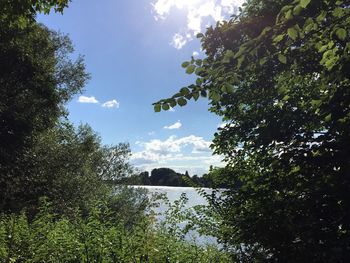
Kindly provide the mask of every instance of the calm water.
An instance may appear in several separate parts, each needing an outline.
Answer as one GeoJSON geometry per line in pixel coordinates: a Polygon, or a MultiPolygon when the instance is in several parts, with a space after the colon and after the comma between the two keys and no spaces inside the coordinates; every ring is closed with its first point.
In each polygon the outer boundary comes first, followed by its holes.
{"type": "MultiPolygon", "coordinates": [[[[192,207],[196,205],[203,205],[207,204],[206,200],[201,196],[197,193],[196,189],[191,187],[180,187],[160,186],[134,186],[136,187],[140,187],[145,188],[151,193],[157,193],[166,194],[170,202],[174,202],[175,200],[179,199],[182,193],[185,193],[188,199],[189,199],[186,207],[192,207]]],[[[208,187],[203,189],[207,192],[211,191],[208,187]]]]}
{"type": "MultiPolygon", "coordinates": [[[[133,186],[136,187],[146,188],[151,195],[156,193],[161,194],[165,194],[170,202],[172,203],[180,198],[181,194],[185,193],[188,199],[188,201],[184,208],[190,208],[197,205],[206,205],[207,201],[200,195],[198,193],[195,188],[189,187],[181,187],[159,186],[133,186]]],[[[206,244],[217,244],[216,239],[210,236],[199,236],[197,232],[191,231],[187,237],[187,239],[191,239],[195,238],[197,243],[206,244]]],[[[164,213],[168,207],[163,203],[161,203],[159,208],[156,209],[156,212],[160,214],[158,218],[159,220],[163,219],[162,213],[164,213]]],[[[211,189],[207,188],[203,188],[205,192],[210,193],[211,189]]],[[[182,225],[184,224],[179,224],[182,225]]]]}

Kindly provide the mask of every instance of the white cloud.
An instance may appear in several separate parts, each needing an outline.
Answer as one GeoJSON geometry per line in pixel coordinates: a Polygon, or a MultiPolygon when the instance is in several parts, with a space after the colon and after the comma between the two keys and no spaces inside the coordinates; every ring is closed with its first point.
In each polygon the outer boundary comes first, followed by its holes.
{"type": "Polygon", "coordinates": [[[155,0],[152,4],[155,20],[166,19],[170,14],[172,10],[176,9],[180,10],[186,14],[186,27],[180,29],[180,33],[175,34],[171,43],[175,48],[180,49],[198,33],[204,30],[206,26],[217,22],[229,17],[233,14],[237,12],[237,8],[242,5],[245,0],[155,0]]]}
{"type": "Polygon", "coordinates": [[[138,146],[141,150],[133,153],[131,157],[132,163],[139,168],[149,170],[159,167],[168,167],[180,172],[187,170],[193,173],[202,174],[209,170],[210,165],[217,166],[222,166],[221,157],[216,155],[212,155],[212,151],[209,146],[210,146],[211,142],[206,140],[202,137],[191,135],[184,137],[177,138],[177,137],[173,135],[164,140],[155,139],[145,142],[138,142],[138,146]]]}
{"type": "Polygon", "coordinates": [[[98,100],[93,96],[90,97],[86,96],[79,96],[78,101],[80,103],[98,103],[98,100]]]}
{"type": "Polygon", "coordinates": [[[162,128],[166,129],[170,129],[170,130],[174,129],[178,129],[182,127],[182,124],[179,120],[173,124],[169,126],[165,126],[162,128]]]}
{"type": "Polygon", "coordinates": [[[149,136],[154,136],[156,134],[155,131],[151,131],[149,132],[148,133],[149,136]]]}
{"type": "Polygon", "coordinates": [[[177,49],[181,49],[188,41],[191,38],[187,38],[187,36],[184,36],[178,33],[176,33],[175,35],[174,33],[172,40],[170,44],[177,49]]]}
{"type": "Polygon", "coordinates": [[[179,158],[182,160],[188,160],[199,159],[202,157],[192,154],[197,154],[202,153],[209,154],[213,153],[210,147],[211,142],[203,139],[203,137],[192,135],[184,137],[178,138],[176,136],[172,135],[165,140],[153,139],[147,142],[142,142],[138,141],[135,143],[144,149],[142,151],[133,153],[133,159],[141,158],[156,162],[159,161],[170,158],[175,159],[179,158]],[[183,149],[188,148],[186,152],[190,153],[191,155],[187,157],[183,155],[183,149]]]}
{"type": "Polygon", "coordinates": [[[110,108],[119,108],[119,102],[117,102],[114,98],[113,100],[107,101],[101,105],[103,106],[101,107],[110,108]]]}
{"type": "Polygon", "coordinates": [[[193,57],[195,57],[199,55],[200,54],[196,51],[195,50],[192,54],[193,57]]]}

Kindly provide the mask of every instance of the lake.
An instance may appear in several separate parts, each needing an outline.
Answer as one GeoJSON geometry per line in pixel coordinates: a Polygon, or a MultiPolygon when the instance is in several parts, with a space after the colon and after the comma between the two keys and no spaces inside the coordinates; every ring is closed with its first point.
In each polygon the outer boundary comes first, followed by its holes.
{"type": "MultiPolygon", "coordinates": [[[[185,193],[189,200],[187,204],[187,207],[192,207],[196,205],[203,205],[207,204],[206,199],[201,196],[198,193],[195,188],[189,187],[181,187],[161,186],[153,186],[143,185],[139,186],[133,186],[147,189],[151,194],[153,193],[157,193],[166,194],[170,202],[174,202],[175,200],[179,199],[182,193],[185,193]]],[[[203,188],[206,192],[210,193],[212,191],[208,188],[203,188]]]]}
{"type": "MultiPolygon", "coordinates": [[[[150,194],[165,194],[170,202],[172,203],[180,198],[181,194],[185,193],[188,199],[188,201],[184,208],[190,208],[197,205],[206,205],[207,203],[206,199],[197,192],[195,188],[189,187],[181,187],[159,186],[133,186],[135,187],[144,188],[148,190],[150,194]]],[[[197,232],[193,231],[190,231],[188,236],[185,238],[190,239],[196,239],[196,243],[203,244],[218,244],[215,238],[211,236],[199,236],[197,232]]],[[[161,215],[168,209],[167,204],[161,203],[159,208],[155,210],[158,214],[159,212],[158,220],[162,220],[164,217],[161,215]]],[[[207,193],[211,193],[211,188],[201,188],[207,193]]]]}

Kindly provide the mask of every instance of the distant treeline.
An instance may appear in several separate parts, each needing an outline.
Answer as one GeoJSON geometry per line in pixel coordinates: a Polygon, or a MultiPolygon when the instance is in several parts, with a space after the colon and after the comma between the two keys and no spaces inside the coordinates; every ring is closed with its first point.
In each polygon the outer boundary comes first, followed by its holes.
{"type": "MultiPolygon", "coordinates": [[[[123,183],[131,185],[143,185],[164,186],[168,186],[191,187],[195,186],[204,187],[213,187],[218,185],[214,181],[214,174],[208,173],[210,174],[204,174],[201,176],[196,175],[190,176],[187,170],[184,174],[175,171],[169,168],[157,168],[152,170],[150,175],[148,171],[141,172],[140,174],[136,174],[126,178],[123,178],[123,183]]],[[[226,186],[221,184],[220,187],[226,186]]]]}

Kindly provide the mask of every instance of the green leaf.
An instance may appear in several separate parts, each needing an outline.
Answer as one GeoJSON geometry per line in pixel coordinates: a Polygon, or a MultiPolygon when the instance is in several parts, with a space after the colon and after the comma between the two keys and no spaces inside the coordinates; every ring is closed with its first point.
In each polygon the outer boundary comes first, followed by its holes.
{"type": "Polygon", "coordinates": [[[159,104],[155,104],[154,107],[154,111],[156,112],[160,112],[161,110],[161,105],[159,104]]]}
{"type": "Polygon", "coordinates": [[[226,85],[227,87],[227,91],[228,93],[233,94],[235,91],[235,87],[232,85],[228,84],[226,85]]]}
{"type": "Polygon", "coordinates": [[[286,64],[287,63],[287,59],[286,56],[285,56],[282,54],[278,54],[278,59],[281,63],[286,64]]]}
{"type": "Polygon", "coordinates": [[[310,32],[312,30],[317,29],[317,25],[312,18],[308,18],[305,22],[303,28],[304,33],[306,32],[310,32]]]}
{"type": "Polygon", "coordinates": [[[294,166],[291,171],[292,173],[296,173],[300,171],[301,170],[300,166],[294,166]]]}
{"type": "Polygon", "coordinates": [[[292,10],[291,10],[287,11],[287,12],[285,16],[286,19],[289,20],[293,17],[292,12],[292,10]]]}
{"type": "Polygon", "coordinates": [[[300,14],[303,9],[304,8],[300,5],[299,5],[295,6],[295,8],[293,10],[293,14],[296,15],[300,15],[300,14]]]}
{"type": "Polygon", "coordinates": [[[308,6],[311,1],[312,0],[300,0],[300,6],[304,8],[306,8],[308,6]]]}
{"type": "MultiPolygon", "coordinates": [[[[244,53],[247,48],[247,47],[243,45],[241,46],[240,47],[238,51],[234,56],[234,58],[238,58],[239,57],[244,53]]],[[[231,50],[232,54],[233,54],[233,53],[231,50]]]]}
{"type": "Polygon", "coordinates": [[[210,100],[211,98],[214,102],[218,102],[219,101],[221,97],[220,94],[215,91],[211,91],[210,94],[210,100]]]}
{"type": "Polygon", "coordinates": [[[284,101],[288,101],[290,97],[289,95],[285,95],[282,99],[284,101]]]}
{"type": "Polygon", "coordinates": [[[325,66],[328,70],[330,70],[335,66],[339,59],[339,55],[336,54],[336,48],[332,49],[327,51],[323,53],[322,60],[321,59],[320,64],[325,66]]]}
{"type": "Polygon", "coordinates": [[[265,57],[259,60],[259,65],[261,65],[261,66],[265,64],[266,63],[268,59],[265,57]]]}
{"type": "Polygon", "coordinates": [[[312,100],[311,103],[313,107],[319,107],[321,105],[322,101],[320,100],[312,100]]]}
{"type": "Polygon", "coordinates": [[[190,93],[184,96],[187,100],[190,100],[192,97],[192,93],[190,93]]]}
{"type": "Polygon", "coordinates": [[[273,42],[278,43],[283,40],[283,39],[285,35],[286,34],[281,34],[277,36],[273,39],[273,42]]]}
{"type": "Polygon", "coordinates": [[[162,105],[162,109],[166,111],[169,110],[170,106],[169,108],[169,104],[166,103],[162,105]]]}
{"type": "Polygon", "coordinates": [[[234,54],[231,50],[227,50],[224,55],[223,59],[222,60],[223,63],[230,63],[231,59],[234,55],[234,54]]]}
{"type": "Polygon", "coordinates": [[[197,59],[196,58],[195,63],[197,66],[201,66],[202,64],[202,60],[201,59],[197,59]]]}
{"type": "Polygon", "coordinates": [[[201,97],[207,97],[207,92],[205,90],[201,90],[200,93],[201,97]]]}
{"type": "Polygon", "coordinates": [[[186,105],[187,103],[186,99],[182,98],[179,98],[177,101],[178,105],[181,106],[181,107],[186,105]]]}
{"type": "Polygon", "coordinates": [[[200,74],[205,71],[203,67],[197,67],[195,71],[196,76],[197,75],[201,75],[200,74]]]}
{"type": "Polygon", "coordinates": [[[196,83],[199,87],[203,82],[203,80],[201,78],[197,78],[196,81],[196,83]]]}
{"type": "Polygon", "coordinates": [[[327,12],[323,11],[322,11],[319,16],[316,17],[316,21],[319,22],[325,21],[324,20],[327,14],[327,12]]]}
{"type": "Polygon", "coordinates": [[[322,45],[324,46],[319,47],[318,52],[322,53],[326,51],[328,48],[328,44],[326,45],[322,45]]]}
{"type": "Polygon", "coordinates": [[[245,57],[246,56],[240,56],[237,61],[237,67],[240,68],[241,68],[243,61],[244,63],[245,57]]]}
{"type": "Polygon", "coordinates": [[[186,61],[184,62],[180,65],[184,68],[188,67],[190,63],[191,62],[186,61]]]}
{"type": "Polygon", "coordinates": [[[324,122],[329,122],[331,120],[332,116],[332,114],[331,113],[327,115],[324,120],[326,121],[324,122]]]}
{"type": "Polygon", "coordinates": [[[200,38],[204,37],[204,34],[202,33],[198,33],[196,36],[196,38],[200,38]]]}
{"type": "Polygon", "coordinates": [[[197,91],[195,92],[193,92],[192,95],[195,101],[197,101],[199,97],[199,92],[197,91]]]}
{"type": "Polygon", "coordinates": [[[335,33],[336,33],[337,37],[341,40],[345,40],[347,35],[347,31],[346,30],[342,28],[338,28],[335,33]]]}
{"type": "Polygon", "coordinates": [[[186,73],[188,74],[192,74],[193,73],[195,69],[195,65],[189,65],[186,69],[186,73]]]}
{"type": "Polygon", "coordinates": [[[295,27],[290,27],[292,28],[288,28],[287,32],[288,36],[294,40],[296,40],[297,36],[298,36],[298,32],[295,27]]]}
{"type": "Polygon", "coordinates": [[[335,17],[339,18],[343,16],[344,12],[344,10],[342,8],[338,7],[336,7],[333,12],[332,15],[335,17]]]}
{"type": "MultiPolygon", "coordinates": [[[[271,31],[271,27],[269,26],[268,26],[264,28],[261,33],[260,36],[264,36],[265,35],[269,32],[271,31]]],[[[243,47],[246,49],[246,48],[244,45],[243,47]]]]}
{"type": "Polygon", "coordinates": [[[169,100],[170,107],[172,107],[172,108],[176,106],[177,104],[175,99],[170,99],[172,100],[169,100]]]}
{"type": "Polygon", "coordinates": [[[185,88],[181,88],[180,91],[181,96],[184,96],[189,94],[190,92],[190,90],[188,88],[184,87],[185,88]]]}

